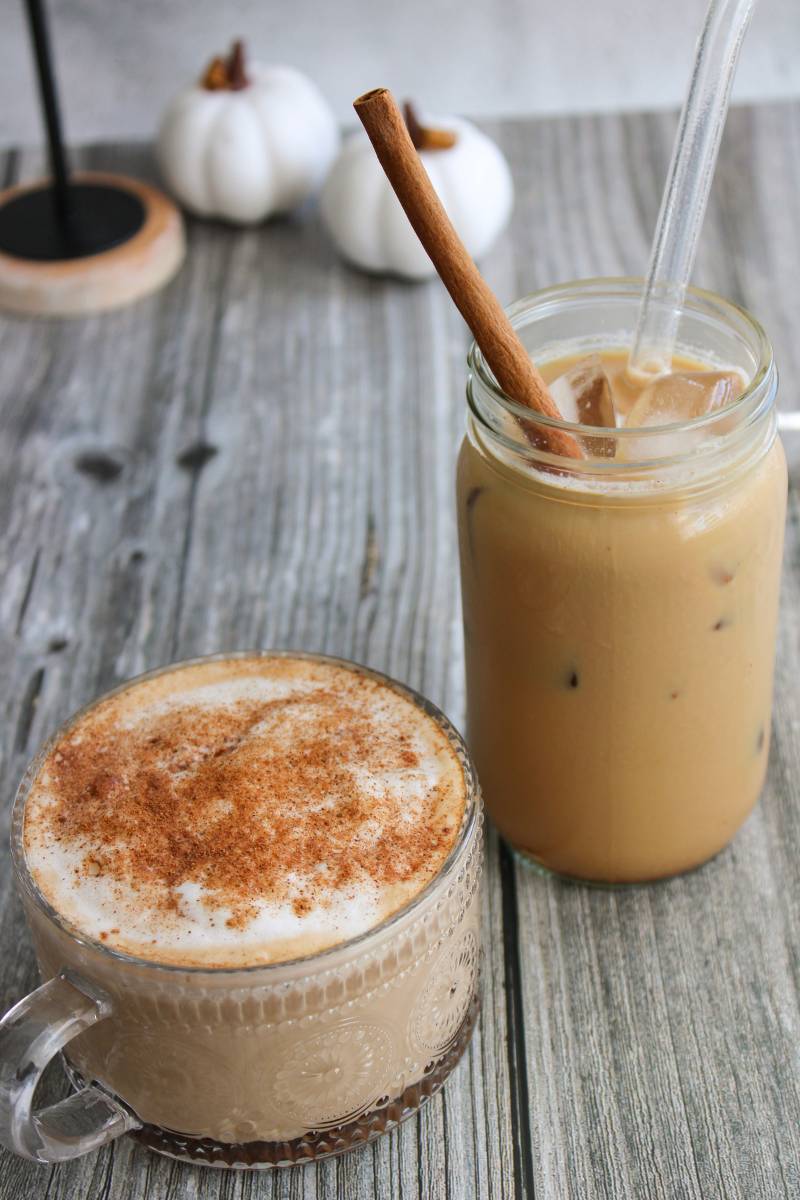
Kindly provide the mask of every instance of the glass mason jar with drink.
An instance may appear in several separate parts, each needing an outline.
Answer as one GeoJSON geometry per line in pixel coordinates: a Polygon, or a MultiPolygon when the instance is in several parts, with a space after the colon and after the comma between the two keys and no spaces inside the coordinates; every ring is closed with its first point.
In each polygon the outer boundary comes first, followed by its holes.
{"type": "Polygon", "coordinates": [[[718,297],[687,288],[747,12],[711,6],[682,117],[646,282],[599,280],[555,287],[504,311],[461,243],[417,158],[390,93],[383,88],[360,97],[355,106],[402,206],[476,339],[470,357],[468,432],[458,464],[458,514],[467,674],[468,733],[489,811],[510,844],[550,871],[599,884],[656,880],[701,864],[725,845],[757,800],[766,769],[787,469],[776,431],[776,373],[768,339],[753,317],[718,297]]]}
{"type": "Polygon", "coordinates": [[[642,293],[639,282],[613,279],[564,284],[520,301],[510,311],[513,325],[557,397],[575,359],[592,362],[609,384],[617,414],[615,429],[559,421],[519,408],[498,389],[477,346],[470,353],[467,433],[458,463],[458,511],[468,699],[468,736],[490,813],[510,844],[548,870],[574,878],[607,883],[653,880],[697,866],[723,848],[758,798],[766,769],[786,488],[786,464],[776,432],[776,374],[767,335],[750,315],[712,294],[691,291],[682,310],[672,373],[653,380],[631,378],[626,365],[642,293]],[[580,443],[581,458],[554,455],[543,438],[554,423],[580,443]]]}

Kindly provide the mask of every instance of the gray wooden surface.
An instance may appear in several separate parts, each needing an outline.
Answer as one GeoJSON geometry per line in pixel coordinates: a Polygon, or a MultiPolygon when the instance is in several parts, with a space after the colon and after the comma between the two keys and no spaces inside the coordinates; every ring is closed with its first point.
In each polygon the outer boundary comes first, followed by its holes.
{"type": "MultiPolygon", "coordinates": [[[[1,787],[5,812],[29,754],[70,711],[125,676],[177,658],[228,648],[291,646],[355,657],[412,683],[462,722],[463,686],[452,490],[453,461],[463,424],[465,330],[439,285],[411,286],[365,278],[339,263],[312,214],[249,232],[192,224],[187,266],[168,290],[128,310],[75,324],[4,320],[0,326],[1,787]]],[[[769,1200],[800,1195],[800,817],[799,813],[800,529],[795,491],[791,493],[771,769],[764,800],[732,847],[699,873],[659,886],[616,893],[559,885],[517,867],[491,837],[486,860],[484,1010],[471,1050],[443,1091],[419,1116],[371,1148],[307,1168],[258,1175],[214,1172],[174,1164],[124,1140],[92,1157],[52,1169],[0,1158],[0,1198],[213,1198],[531,1200],[607,1197],[769,1200]]],[[[561,278],[643,269],[675,119],[638,115],[490,125],[510,158],[519,193],[513,227],[484,265],[504,301],[561,278]]],[[[800,368],[800,104],[734,111],[727,133],[695,278],[754,309],[774,337],[783,379],[784,402],[795,406],[800,368]]],[[[4,1009],[35,984],[35,965],[5,856],[0,871],[0,1004],[4,1009]]],[[[143,149],[103,147],[81,153],[84,163],[151,171],[143,149]]],[[[38,155],[12,153],[0,160],[0,179],[28,177],[39,168],[38,155]]]]}

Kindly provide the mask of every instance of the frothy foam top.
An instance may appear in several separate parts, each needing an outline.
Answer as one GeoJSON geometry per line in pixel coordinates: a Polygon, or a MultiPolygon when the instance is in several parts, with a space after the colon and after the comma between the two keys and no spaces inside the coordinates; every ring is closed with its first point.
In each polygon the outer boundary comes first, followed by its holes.
{"type": "Polygon", "coordinates": [[[44,897],[76,930],[117,950],[161,963],[221,967],[276,962],[320,951],[369,930],[411,900],[437,874],[457,838],[464,818],[466,791],[462,767],[452,745],[437,723],[400,691],[353,668],[300,658],[254,657],[188,665],[138,683],[94,706],[70,727],[44,759],[24,808],[24,849],[29,870],[44,897]]]}

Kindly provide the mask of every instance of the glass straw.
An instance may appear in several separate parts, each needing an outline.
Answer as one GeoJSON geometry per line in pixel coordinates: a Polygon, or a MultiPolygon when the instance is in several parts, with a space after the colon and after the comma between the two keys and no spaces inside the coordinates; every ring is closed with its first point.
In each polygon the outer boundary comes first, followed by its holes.
{"type": "Polygon", "coordinates": [[[655,234],[635,337],[628,364],[631,370],[661,373],[670,369],[681,309],[690,278],[710,190],[739,53],[756,0],[711,0],[697,47],[693,71],[679,125],[655,234]]]}

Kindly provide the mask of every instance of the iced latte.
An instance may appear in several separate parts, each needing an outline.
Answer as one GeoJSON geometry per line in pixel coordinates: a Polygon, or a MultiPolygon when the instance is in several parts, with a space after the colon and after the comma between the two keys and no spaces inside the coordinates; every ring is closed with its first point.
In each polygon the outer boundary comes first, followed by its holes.
{"type": "Polygon", "coordinates": [[[468,698],[468,736],[489,810],[503,836],[519,851],[552,872],[587,881],[619,883],[660,879],[699,865],[723,848],[751,811],[763,784],[769,747],[771,699],[787,471],[774,420],[775,373],[767,340],[749,316],[713,296],[694,292],[686,303],[672,380],[631,379],[624,368],[639,297],[636,284],[611,280],[555,288],[515,307],[514,324],[558,398],[570,373],[598,369],[613,406],[613,424],[579,411],[572,431],[585,453],[580,461],[561,461],[539,447],[473,351],[467,434],[458,464],[458,506],[468,698]]]}

